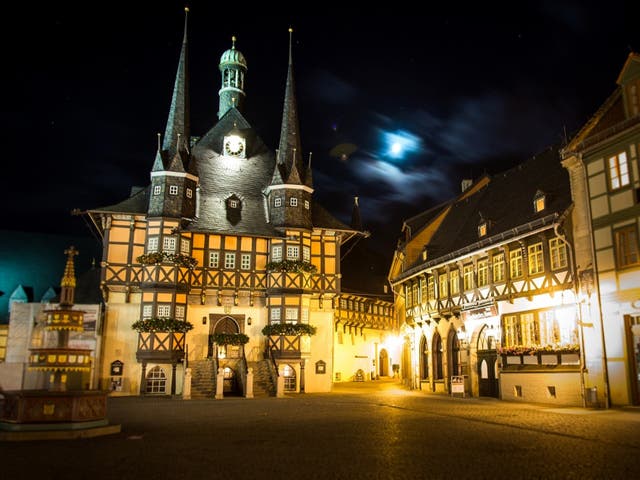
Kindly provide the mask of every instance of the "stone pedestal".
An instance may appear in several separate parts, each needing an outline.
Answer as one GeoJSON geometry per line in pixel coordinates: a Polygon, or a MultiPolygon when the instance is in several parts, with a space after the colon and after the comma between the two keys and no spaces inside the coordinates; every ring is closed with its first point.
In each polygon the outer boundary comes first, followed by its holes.
{"type": "Polygon", "coordinates": [[[182,396],[183,400],[190,400],[191,398],[191,383],[192,379],[191,368],[186,368],[185,371],[183,386],[183,391],[182,396]]]}
{"type": "Polygon", "coordinates": [[[249,367],[248,370],[246,378],[246,392],[245,397],[248,398],[253,398],[253,378],[254,376],[252,367],[249,367]]]}
{"type": "Polygon", "coordinates": [[[277,382],[276,397],[284,397],[284,367],[280,366],[278,370],[278,375],[277,382]]]}
{"type": "Polygon", "coordinates": [[[215,399],[220,399],[224,398],[224,370],[221,366],[219,369],[218,367],[218,372],[216,378],[216,390],[215,399]]]}

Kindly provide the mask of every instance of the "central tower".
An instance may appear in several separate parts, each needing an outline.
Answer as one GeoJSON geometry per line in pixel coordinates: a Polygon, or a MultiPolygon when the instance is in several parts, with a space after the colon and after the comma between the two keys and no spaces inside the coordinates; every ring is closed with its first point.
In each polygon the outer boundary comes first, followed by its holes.
{"type": "Polygon", "coordinates": [[[219,102],[218,119],[222,118],[227,111],[235,107],[242,113],[245,98],[244,85],[244,79],[247,69],[247,64],[244,55],[235,48],[236,37],[232,36],[232,47],[223,53],[220,60],[219,67],[222,77],[221,88],[219,91],[219,102]]]}

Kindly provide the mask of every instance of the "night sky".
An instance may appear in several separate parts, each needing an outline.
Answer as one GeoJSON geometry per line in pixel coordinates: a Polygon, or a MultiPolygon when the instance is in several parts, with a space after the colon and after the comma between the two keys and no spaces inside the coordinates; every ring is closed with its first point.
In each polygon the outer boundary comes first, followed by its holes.
{"type": "MultiPolygon", "coordinates": [[[[586,7],[583,2],[555,2],[511,2],[518,7],[488,7],[481,1],[471,10],[456,2],[429,8],[429,16],[367,9],[366,13],[312,5],[314,15],[292,12],[246,17],[247,5],[235,9],[220,7],[221,2],[192,2],[189,23],[192,135],[202,135],[215,123],[220,85],[218,62],[233,34],[248,63],[245,116],[272,149],[278,142],[287,62],[288,26],[294,27],[294,61],[303,150],[313,152],[315,199],[348,224],[354,195],[359,195],[364,226],[373,233],[374,246],[390,257],[403,220],[457,194],[461,179],[504,170],[576,132],[616,87],[615,80],[631,48],[640,51],[640,30],[631,28],[632,11],[623,2],[609,1],[586,7]]],[[[132,185],[147,185],[156,149],[156,133],[164,131],[182,37],[184,2],[166,1],[145,8],[126,2],[91,3],[91,8],[54,7],[5,12],[2,127],[4,152],[2,183],[2,227],[17,230],[89,234],[83,220],[68,213],[74,208],[85,209],[113,204],[127,197],[132,185]]]]}

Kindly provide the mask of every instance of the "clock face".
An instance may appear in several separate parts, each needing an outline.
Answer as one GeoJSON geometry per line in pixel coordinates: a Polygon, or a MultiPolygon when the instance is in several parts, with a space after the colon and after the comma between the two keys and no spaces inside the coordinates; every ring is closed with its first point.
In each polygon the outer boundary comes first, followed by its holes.
{"type": "Polygon", "coordinates": [[[244,149],[244,141],[241,137],[234,135],[225,138],[224,147],[225,153],[229,155],[237,156],[241,155],[244,149]]]}

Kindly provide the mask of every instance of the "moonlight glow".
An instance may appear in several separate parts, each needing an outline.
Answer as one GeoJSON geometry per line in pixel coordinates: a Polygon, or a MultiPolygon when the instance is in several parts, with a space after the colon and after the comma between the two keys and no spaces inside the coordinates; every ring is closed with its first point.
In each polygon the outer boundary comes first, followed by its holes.
{"type": "Polygon", "coordinates": [[[406,156],[412,153],[419,152],[421,149],[421,139],[418,137],[406,131],[399,130],[394,132],[382,132],[383,152],[383,156],[390,160],[399,161],[404,160],[406,156]]]}

